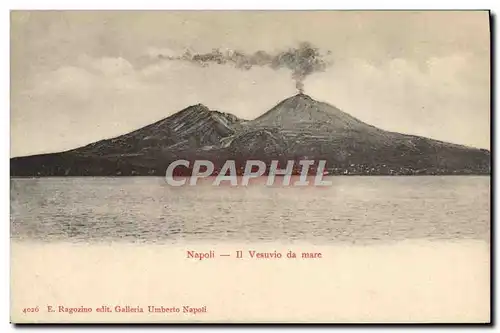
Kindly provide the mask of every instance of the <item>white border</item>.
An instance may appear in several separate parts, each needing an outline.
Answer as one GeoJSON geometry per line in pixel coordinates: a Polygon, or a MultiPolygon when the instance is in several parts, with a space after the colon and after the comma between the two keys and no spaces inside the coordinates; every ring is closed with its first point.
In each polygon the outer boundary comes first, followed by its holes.
{"type": "MultiPolygon", "coordinates": [[[[137,10],[160,9],[171,9],[184,10],[188,9],[235,10],[249,9],[260,10],[311,10],[320,9],[353,10],[370,9],[385,10],[394,9],[405,10],[444,9],[453,10],[490,9],[499,14],[499,1],[488,0],[462,1],[411,0],[407,1],[372,1],[352,0],[332,3],[324,0],[309,0],[305,1],[293,0],[280,1],[250,0],[229,1],[219,0],[207,2],[202,0],[162,1],[143,0],[139,1],[124,0],[120,1],[86,0],[69,1],[60,0],[32,1],[34,0],[14,1],[1,1],[0,22],[0,34],[2,43],[1,62],[3,66],[0,95],[1,105],[3,110],[0,124],[2,136],[0,147],[3,158],[0,164],[2,177],[0,179],[1,196],[0,205],[2,220],[2,234],[1,255],[3,271],[1,275],[2,298],[0,303],[1,313],[0,321],[2,331],[13,331],[14,327],[9,324],[9,279],[10,275],[9,248],[10,205],[9,178],[10,137],[9,78],[9,11],[19,9],[40,9],[44,10],[57,9],[97,9],[102,10],[133,9],[137,10]]],[[[493,142],[496,148],[499,143],[496,134],[493,142]]],[[[491,94],[498,96],[498,85],[491,94]]],[[[58,331],[71,331],[76,328],[65,328],[58,331]]],[[[497,116],[495,127],[499,129],[499,121],[497,116]]],[[[479,330],[481,327],[467,328],[467,330],[479,330]]],[[[441,328],[427,328],[431,332],[441,328]]],[[[91,328],[98,332],[105,328],[91,328]]],[[[122,327],[125,332],[134,329],[122,327]]],[[[415,327],[399,328],[395,330],[403,330],[415,327]]],[[[498,38],[495,34],[495,43],[497,46],[498,38]]],[[[170,330],[178,330],[179,328],[169,327],[170,330]]],[[[268,329],[259,328],[259,331],[267,331],[268,329]]],[[[498,195],[494,203],[497,207],[498,195]]],[[[312,329],[302,327],[303,331],[312,329]]],[[[359,326],[356,330],[366,329],[359,326]]],[[[498,165],[493,172],[497,172],[498,165]]]]}
{"type": "Polygon", "coordinates": [[[80,0],[76,1],[52,0],[41,1],[25,0],[18,1],[6,1],[7,8],[14,9],[107,9],[133,9],[138,10],[157,9],[202,10],[206,9],[215,10],[226,9],[231,10],[258,9],[267,10],[387,10],[420,10],[429,9],[438,10],[443,9],[447,10],[486,9],[495,8],[495,2],[486,0],[466,1],[444,1],[428,0],[380,1],[352,0],[340,2],[328,2],[324,0],[310,0],[306,1],[290,0],[276,0],[272,1],[260,0],[245,0],[235,1],[213,0],[209,2],[201,0],[165,1],[144,0],[138,1],[126,0],[118,1],[80,0]]]}

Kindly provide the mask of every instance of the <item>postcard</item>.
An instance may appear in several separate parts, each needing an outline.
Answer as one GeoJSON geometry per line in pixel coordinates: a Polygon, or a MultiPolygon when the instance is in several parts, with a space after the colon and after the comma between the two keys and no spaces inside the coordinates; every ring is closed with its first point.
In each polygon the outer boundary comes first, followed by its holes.
{"type": "Polygon", "coordinates": [[[11,154],[10,159],[11,323],[490,323],[491,154],[490,149],[490,13],[486,11],[56,11],[11,11],[11,154]]]}

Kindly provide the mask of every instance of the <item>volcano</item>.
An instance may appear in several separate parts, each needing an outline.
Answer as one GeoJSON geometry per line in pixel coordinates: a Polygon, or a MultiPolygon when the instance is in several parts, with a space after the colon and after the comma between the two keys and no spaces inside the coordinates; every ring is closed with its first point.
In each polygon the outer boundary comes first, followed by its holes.
{"type": "Polygon", "coordinates": [[[147,151],[154,151],[188,149],[193,149],[220,144],[221,139],[230,135],[234,134],[241,120],[233,115],[217,111],[213,111],[201,104],[197,104],[186,108],[171,116],[127,134],[114,138],[100,141],[75,150],[74,152],[81,154],[105,156],[115,154],[136,154],[147,151]]]}
{"type": "Polygon", "coordinates": [[[317,101],[302,93],[300,93],[292,97],[286,99],[250,123],[256,126],[269,127],[278,127],[294,131],[300,130],[306,128],[316,128],[319,126],[325,129],[333,130],[354,129],[366,129],[370,126],[329,104],[317,101]]]}
{"type": "Polygon", "coordinates": [[[11,176],[76,176],[163,175],[169,163],[179,159],[207,159],[220,166],[228,159],[233,159],[243,164],[250,159],[258,159],[264,161],[278,160],[284,163],[288,160],[310,159],[327,161],[327,169],[332,174],[355,175],[413,175],[490,174],[491,155],[489,151],[417,136],[386,131],[365,123],[329,104],[315,100],[306,94],[300,93],[282,101],[254,120],[243,120],[231,114],[212,110],[201,104],[188,107],[162,120],[121,136],[96,142],[83,147],[60,153],[11,158],[11,176]]]}

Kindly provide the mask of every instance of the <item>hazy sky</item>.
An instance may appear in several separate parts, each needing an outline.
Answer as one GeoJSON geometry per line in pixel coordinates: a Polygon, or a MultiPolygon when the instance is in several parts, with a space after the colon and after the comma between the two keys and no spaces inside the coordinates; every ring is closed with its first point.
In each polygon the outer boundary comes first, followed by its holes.
{"type": "Polygon", "coordinates": [[[204,67],[188,62],[158,61],[158,55],[178,57],[188,49],[193,53],[208,52],[215,48],[252,53],[261,50],[270,53],[287,50],[306,40],[326,54],[331,65],[323,72],[315,73],[305,78],[305,92],[315,99],[325,101],[362,120],[383,129],[424,136],[451,142],[489,149],[490,133],[489,25],[487,12],[172,12],[132,11],[18,12],[11,13],[11,155],[16,156],[70,149],[101,139],[119,135],[163,118],[193,104],[202,103],[213,109],[232,113],[243,118],[252,119],[265,112],[281,100],[296,93],[295,82],[286,68],[254,67],[249,70],[241,70],[229,65],[211,65],[204,67]]]}

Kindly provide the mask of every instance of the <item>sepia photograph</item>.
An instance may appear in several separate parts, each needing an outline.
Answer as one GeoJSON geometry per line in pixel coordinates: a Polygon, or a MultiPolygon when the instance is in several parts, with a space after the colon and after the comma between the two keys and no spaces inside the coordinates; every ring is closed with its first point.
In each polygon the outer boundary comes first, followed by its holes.
{"type": "Polygon", "coordinates": [[[348,324],[371,323],[490,323],[491,171],[491,106],[490,11],[376,11],[126,10],[14,10],[10,12],[10,321],[14,323],[317,323],[348,324]]]}

